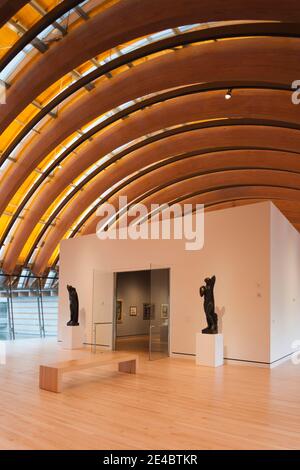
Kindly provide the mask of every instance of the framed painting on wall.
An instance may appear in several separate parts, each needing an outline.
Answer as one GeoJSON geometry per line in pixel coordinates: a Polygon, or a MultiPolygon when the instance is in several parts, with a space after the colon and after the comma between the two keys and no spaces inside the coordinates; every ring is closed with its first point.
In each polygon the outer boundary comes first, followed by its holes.
{"type": "Polygon", "coordinates": [[[122,300],[117,300],[116,303],[116,317],[117,323],[122,323],[123,317],[122,319],[123,313],[122,304],[122,300]]]}
{"type": "Polygon", "coordinates": [[[137,307],[135,306],[130,306],[129,311],[129,315],[132,316],[137,316],[137,307]]]}
{"type": "Polygon", "coordinates": [[[154,304],[147,303],[143,303],[143,320],[148,320],[152,319],[153,320],[155,316],[154,308],[154,304]]]}
{"type": "Polygon", "coordinates": [[[167,319],[169,315],[169,308],[168,304],[161,304],[161,318],[163,319],[167,319]]]}

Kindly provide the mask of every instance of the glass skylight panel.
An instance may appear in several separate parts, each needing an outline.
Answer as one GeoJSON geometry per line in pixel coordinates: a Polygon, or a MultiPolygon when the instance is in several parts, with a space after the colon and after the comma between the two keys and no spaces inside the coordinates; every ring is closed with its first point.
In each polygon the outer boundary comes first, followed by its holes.
{"type": "Polygon", "coordinates": [[[120,146],[115,149],[114,150],[114,154],[120,153],[123,150],[127,148],[131,145],[131,142],[125,144],[121,146],[120,146]]]}
{"type": "Polygon", "coordinates": [[[55,28],[51,25],[49,26],[40,33],[37,37],[38,39],[42,40],[46,38],[55,28]]]}
{"type": "Polygon", "coordinates": [[[164,30],[157,33],[155,33],[149,36],[151,39],[156,41],[164,38],[169,37],[174,35],[174,31],[171,29],[166,29],[168,30],[164,30]]]}
{"type": "Polygon", "coordinates": [[[77,136],[75,137],[65,144],[65,147],[68,148],[80,138],[82,136],[77,136]]]}
{"type": "Polygon", "coordinates": [[[88,170],[87,169],[84,176],[88,176],[89,175],[95,170],[96,170],[97,166],[96,165],[92,165],[88,170]]]}
{"type": "Polygon", "coordinates": [[[86,133],[90,130],[97,126],[99,124],[107,119],[107,118],[112,116],[114,114],[110,111],[100,117],[95,121],[89,125],[84,128],[84,133],[86,133]]]}
{"type": "Polygon", "coordinates": [[[132,100],[130,101],[129,101],[118,106],[119,110],[123,110],[135,104],[136,103],[132,100]]]}
{"type": "Polygon", "coordinates": [[[26,56],[26,52],[22,51],[20,53],[16,55],[14,59],[4,68],[0,74],[0,79],[6,82],[8,81],[8,79],[22,61],[26,56]]]}
{"type": "Polygon", "coordinates": [[[0,258],[2,261],[5,252],[6,246],[3,244],[0,249],[0,258]]]}
{"type": "Polygon", "coordinates": [[[187,31],[191,29],[193,29],[200,26],[202,24],[198,23],[197,24],[193,24],[189,25],[179,26],[178,29],[182,32],[187,31]]]}
{"type": "Polygon", "coordinates": [[[126,54],[135,50],[148,44],[147,38],[143,38],[129,45],[122,48],[120,48],[120,50],[122,54],[126,54]]]}
{"type": "Polygon", "coordinates": [[[66,197],[73,191],[74,187],[72,186],[70,186],[67,191],[66,190],[65,197],[66,197]]]}
{"type": "Polygon", "coordinates": [[[98,162],[98,164],[99,166],[106,162],[110,160],[110,158],[114,155],[110,154],[108,155],[107,155],[101,158],[98,162]]]}
{"type": "Polygon", "coordinates": [[[23,268],[21,272],[21,274],[19,278],[17,287],[19,288],[23,288],[26,282],[27,277],[29,274],[30,273],[28,269],[27,268],[23,268]]]}
{"type": "Polygon", "coordinates": [[[94,63],[93,65],[92,65],[85,71],[81,72],[81,76],[83,77],[87,75],[98,68],[94,63]]]}
{"type": "Polygon", "coordinates": [[[12,163],[10,160],[6,159],[1,166],[0,173],[3,174],[4,172],[12,163]]]}
{"type": "Polygon", "coordinates": [[[78,187],[83,180],[85,179],[86,175],[84,174],[82,174],[78,179],[75,184],[75,187],[78,187]]]}
{"type": "Polygon", "coordinates": [[[48,275],[45,283],[44,286],[45,289],[50,288],[52,286],[54,278],[56,277],[56,271],[52,270],[51,269],[48,275]]]}
{"type": "Polygon", "coordinates": [[[113,187],[113,186],[109,188],[107,190],[101,194],[100,198],[102,199],[106,197],[106,195],[108,195],[113,187]]]}

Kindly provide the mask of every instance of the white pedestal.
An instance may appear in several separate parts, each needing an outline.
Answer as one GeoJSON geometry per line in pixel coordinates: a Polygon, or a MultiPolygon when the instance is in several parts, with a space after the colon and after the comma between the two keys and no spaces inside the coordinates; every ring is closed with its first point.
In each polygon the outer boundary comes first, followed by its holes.
{"type": "Polygon", "coordinates": [[[65,325],[63,330],[62,339],[62,347],[65,349],[79,349],[83,347],[83,330],[81,326],[82,325],[74,326],[69,326],[65,325]]]}
{"type": "Polygon", "coordinates": [[[206,366],[217,367],[223,365],[223,334],[210,334],[196,333],[196,364],[206,366]]]}

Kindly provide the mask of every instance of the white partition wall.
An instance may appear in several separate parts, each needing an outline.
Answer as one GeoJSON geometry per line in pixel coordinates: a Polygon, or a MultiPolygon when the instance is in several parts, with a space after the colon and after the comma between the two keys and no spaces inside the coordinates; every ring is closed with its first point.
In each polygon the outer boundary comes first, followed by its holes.
{"type": "Polygon", "coordinates": [[[271,208],[271,355],[270,359],[273,364],[291,353],[291,348],[300,348],[300,252],[299,233],[289,222],[276,207],[272,205],[271,208]]]}
{"type": "MultiPolygon", "coordinates": [[[[246,362],[267,366],[282,354],[290,354],[292,350],[289,344],[291,339],[300,337],[300,324],[294,321],[292,334],[286,334],[284,347],[280,331],[289,320],[282,319],[282,315],[295,317],[295,287],[292,296],[288,293],[286,298],[291,300],[284,309],[279,305],[280,297],[279,290],[275,285],[284,285],[285,293],[293,286],[300,286],[300,271],[296,268],[300,261],[300,236],[289,224],[281,214],[277,218],[277,210],[271,203],[267,202],[206,213],[205,218],[205,238],[203,250],[197,251],[185,251],[185,240],[99,240],[95,234],[63,241],[61,245],[60,270],[60,324],[64,322],[68,316],[68,299],[66,289],[66,283],[74,285],[78,291],[81,311],[84,318],[87,343],[91,340],[91,325],[93,313],[93,274],[94,270],[111,273],[122,271],[148,269],[152,265],[158,265],[162,268],[170,268],[170,350],[172,354],[195,355],[195,336],[205,325],[205,318],[203,310],[203,300],[199,295],[199,288],[205,277],[215,274],[217,279],[215,289],[216,308],[219,318],[220,330],[224,336],[224,357],[240,363],[246,362]],[[292,277],[294,282],[283,284],[283,278],[288,278],[285,270],[289,271],[290,262],[286,263],[285,269],[275,267],[274,252],[279,253],[278,244],[284,254],[288,248],[295,260],[292,277]],[[293,232],[289,247],[285,246],[281,239],[273,236],[275,222],[279,226],[288,225],[293,232]],[[279,328],[274,327],[275,314],[279,319],[275,323],[279,328]]],[[[111,290],[106,294],[111,299],[111,290]]]]}
{"type": "Polygon", "coordinates": [[[113,322],[114,302],[114,274],[110,272],[94,270],[93,275],[93,294],[92,317],[92,330],[91,332],[93,344],[112,349],[114,328],[113,322]]]}

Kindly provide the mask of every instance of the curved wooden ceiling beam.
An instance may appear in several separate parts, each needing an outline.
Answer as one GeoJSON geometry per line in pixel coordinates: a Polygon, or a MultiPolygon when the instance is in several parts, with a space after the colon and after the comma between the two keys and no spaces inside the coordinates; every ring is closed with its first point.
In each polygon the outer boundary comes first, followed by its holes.
{"type": "Polygon", "coordinates": [[[29,3],[29,0],[0,0],[0,28],[12,17],[24,6],[28,3],[29,3]]]}
{"type": "MultiPolygon", "coordinates": [[[[16,57],[18,53],[22,51],[26,46],[49,26],[51,25],[63,15],[76,6],[80,4],[83,0],[64,0],[53,8],[44,16],[31,27],[27,32],[22,35],[19,39],[8,51],[0,60],[0,72],[16,57]]],[[[18,3],[14,0],[12,1],[10,0],[10,3],[18,3]]],[[[28,1],[24,2],[21,1],[20,3],[29,3],[28,1]]],[[[1,9],[0,11],[0,18],[1,16],[1,9]]]]}
{"type": "MultiPolygon", "coordinates": [[[[241,201],[253,201],[258,202],[262,200],[270,200],[275,201],[276,205],[283,206],[285,204],[295,206],[295,198],[299,196],[298,191],[293,189],[251,186],[236,186],[227,188],[219,189],[205,193],[201,192],[179,198],[176,200],[172,201],[172,203],[203,204],[207,207],[214,209],[214,204],[219,204],[231,202],[233,206],[241,201]]],[[[84,230],[81,231],[80,236],[95,234],[97,225],[100,218],[92,214],[84,230]]],[[[74,231],[70,237],[79,236],[78,232],[74,231]]]]}
{"type": "Polygon", "coordinates": [[[225,9],[223,0],[213,0],[204,3],[197,0],[189,0],[188,4],[179,0],[142,0],[128,0],[124,2],[119,2],[91,19],[88,24],[84,24],[69,34],[62,43],[51,48],[33,64],[11,88],[8,93],[6,111],[0,110],[1,131],[37,96],[44,90],[67,73],[89,59],[120,44],[127,42],[133,39],[165,29],[198,22],[204,23],[212,21],[241,20],[269,20],[293,22],[300,22],[300,7],[292,0],[287,0],[283,5],[278,1],[265,0],[262,7],[261,0],[252,0],[246,3],[239,0],[227,0],[225,9]],[[39,80],[35,81],[38,75],[39,80]]]}
{"type": "MultiPolygon", "coordinates": [[[[211,210],[215,210],[215,205],[225,204],[230,202],[232,206],[243,204],[255,203],[265,201],[273,201],[283,213],[282,206],[290,205],[294,207],[300,204],[294,200],[298,197],[298,190],[286,188],[276,188],[268,186],[236,186],[227,188],[219,189],[205,193],[201,191],[200,194],[196,192],[189,196],[171,202],[174,203],[180,203],[203,204],[211,210]]],[[[99,218],[91,214],[87,227],[89,230],[85,229],[80,235],[95,234],[96,228],[99,218]]],[[[55,269],[59,260],[59,254],[53,262],[51,267],[55,269]]],[[[80,236],[76,230],[72,232],[69,238],[76,236],[80,236]]],[[[295,224],[296,228],[298,229],[299,224],[295,224]]]]}
{"type": "MultiPolygon", "coordinates": [[[[118,199],[120,195],[126,195],[130,205],[141,202],[149,208],[152,203],[158,204],[162,204],[167,201],[171,203],[185,198],[187,193],[196,192],[200,190],[206,192],[210,189],[213,190],[215,186],[222,187],[227,187],[228,185],[239,186],[254,184],[265,186],[274,186],[287,187],[299,190],[300,175],[299,171],[283,170],[279,168],[275,169],[254,167],[249,166],[244,168],[217,168],[214,170],[205,172],[197,171],[184,174],[184,162],[178,162],[183,164],[182,173],[177,176],[175,171],[172,180],[170,169],[158,170],[144,176],[137,181],[134,181],[125,188],[115,193],[108,201],[116,207],[118,206],[118,199]]],[[[298,193],[298,202],[300,199],[300,193],[298,193]]]]}
{"type": "MultiPolygon", "coordinates": [[[[22,212],[32,197],[39,189],[43,182],[47,179],[68,156],[85,142],[90,141],[93,136],[110,125],[125,117],[127,117],[137,111],[154,104],[163,102],[174,97],[183,96],[199,92],[212,91],[223,89],[219,83],[211,83],[209,84],[204,84],[190,85],[170,90],[146,99],[142,103],[138,102],[131,106],[117,113],[103,121],[78,139],[55,159],[55,161],[44,170],[27,192],[15,211],[4,231],[0,240],[0,245],[4,242],[22,212]]],[[[281,86],[277,88],[272,84],[260,82],[248,82],[248,84],[241,82],[235,82],[235,90],[240,89],[260,89],[285,90],[291,92],[288,87],[281,86]]],[[[224,94],[227,89],[233,86],[233,81],[229,84],[228,82],[226,89],[223,90],[224,94]]]]}
{"type": "Polygon", "coordinates": [[[229,202],[238,204],[241,201],[249,200],[262,201],[266,200],[274,202],[275,205],[290,204],[294,204],[297,197],[299,198],[299,194],[298,190],[286,188],[267,186],[257,186],[253,185],[249,186],[237,186],[239,185],[233,187],[218,189],[204,193],[197,191],[191,194],[188,194],[173,201],[173,203],[188,204],[200,204],[204,203],[207,208],[214,210],[214,205],[229,202]]]}
{"type": "MultiPolygon", "coordinates": [[[[299,216],[300,210],[300,202],[284,200],[276,199],[271,201],[288,220],[295,228],[296,230],[300,231],[300,220],[299,216]],[[291,206],[293,206],[293,210],[288,209],[291,206]],[[295,218],[295,211],[297,211],[297,215],[295,218]]],[[[209,212],[216,211],[222,209],[238,207],[243,205],[247,205],[256,203],[264,201],[270,201],[270,198],[260,199],[253,198],[251,199],[245,199],[235,200],[229,199],[224,202],[215,203],[207,204],[205,207],[205,212],[209,212]]]]}
{"type": "MultiPolygon", "coordinates": [[[[300,135],[297,130],[281,127],[262,126],[259,122],[248,124],[242,120],[231,120],[229,125],[228,119],[212,127],[212,123],[200,123],[176,128],[151,137],[121,152],[113,157],[111,163],[116,162],[119,164],[124,158],[129,156],[134,153],[137,159],[143,157],[137,151],[146,152],[155,142],[161,142],[165,149],[169,140],[178,137],[186,137],[191,144],[192,142],[205,152],[205,144],[207,144],[207,152],[211,151],[211,142],[214,142],[216,150],[218,142],[220,145],[219,149],[229,149],[228,145],[232,142],[231,148],[249,149],[249,138],[253,145],[257,143],[257,148],[268,150],[275,150],[277,143],[279,150],[298,154],[300,139],[300,135]],[[193,134],[197,134],[199,131],[201,134],[201,142],[194,140],[193,134]],[[269,141],[270,146],[266,147],[269,141]],[[239,143],[239,147],[235,146],[239,143]]],[[[24,265],[26,265],[30,262],[33,252],[64,207],[77,193],[109,166],[109,163],[104,163],[90,174],[75,188],[63,200],[47,220],[47,222],[40,231],[26,257],[24,265]]],[[[89,212],[82,220],[78,226],[78,229],[89,217],[89,212]]],[[[178,141],[177,150],[179,149],[180,141],[178,141]]],[[[186,141],[186,148],[190,148],[189,147],[186,141]]],[[[122,183],[118,189],[124,186],[122,183]]]]}
{"type": "MultiPolygon", "coordinates": [[[[230,187],[255,186],[270,187],[279,189],[279,194],[281,194],[281,190],[290,189],[298,192],[295,200],[299,201],[300,198],[299,173],[286,173],[281,171],[263,170],[251,169],[253,170],[244,170],[220,172],[215,174],[205,175],[205,180],[200,176],[195,175],[191,178],[183,179],[179,181],[167,183],[156,189],[149,188],[148,196],[138,197],[138,201],[143,203],[149,208],[153,202],[161,205],[167,201],[171,204],[178,202],[187,201],[188,197],[194,194],[199,194],[200,191],[207,192],[230,187]]],[[[135,189],[132,194],[137,194],[135,189]]],[[[117,195],[112,198],[115,200],[117,195]]]]}
{"type": "MultiPolygon", "coordinates": [[[[279,133],[286,131],[292,131],[299,135],[298,133],[299,127],[295,124],[288,124],[283,122],[265,121],[250,119],[236,119],[230,120],[226,119],[217,121],[194,123],[173,128],[154,135],[144,140],[138,142],[115,155],[109,163],[119,160],[133,151],[158,140],[193,130],[202,129],[208,129],[213,127],[220,128],[224,126],[232,128],[241,126],[244,127],[261,126],[267,130],[275,126],[279,133]]],[[[73,189],[63,200],[47,220],[47,222],[39,233],[30,251],[26,257],[25,264],[29,263],[34,249],[37,244],[39,244],[50,225],[54,222],[56,217],[64,207],[79,190],[96,176],[101,171],[106,168],[107,164],[104,163],[92,172],[73,189]]],[[[245,148],[248,148],[246,144],[245,148]]],[[[270,149],[273,149],[271,145],[270,149]]]]}
{"type": "MultiPolygon", "coordinates": [[[[125,190],[119,191],[109,200],[116,208],[119,195],[126,195],[129,202],[138,200],[144,203],[148,207],[153,203],[162,204],[185,194],[187,190],[192,191],[201,189],[205,192],[208,188],[213,189],[217,186],[224,187],[235,185],[250,185],[248,184],[278,186],[280,180],[280,186],[300,190],[300,165],[297,172],[285,171],[266,168],[252,167],[248,164],[249,152],[245,152],[245,162],[242,166],[239,156],[224,156],[216,159],[214,155],[188,158],[155,170],[127,186],[125,190]]],[[[68,209],[55,228],[49,235],[37,255],[33,268],[34,274],[41,274],[47,266],[48,261],[57,245],[66,231],[94,198],[98,187],[94,187],[90,194],[84,194],[68,209]]],[[[278,154],[276,162],[280,165],[281,158],[286,156],[278,154]]],[[[260,165],[263,159],[260,155],[255,161],[260,165]]],[[[295,156],[291,158],[295,160],[295,156]]]]}
{"type": "Polygon", "coordinates": [[[75,162],[72,158],[65,166],[46,186],[36,199],[22,221],[22,231],[18,229],[7,254],[4,268],[9,270],[15,264],[27,238],[46,210],[65,187],[69,184],[86,168],[103,156],[111,152],[113,148],[117,148],[139,137],[166,127],[172,126],[186,122],[192,122],[199,119],[199,112],[201,108],[201,118],[205,120],[225,116],[231,119],[241,115],[254,115],[255,108],[257,115],[265,119],[270,118],[277,119],[281,118],[292,121],[300,121],[296,107],[289,102],[288,93],[284,92],[263,91],[259,90],[236,90],[235,97],[228,103],[224,98],[224,92],[211,92],[182,97],[171,100],[159,106],[144,110],[142,114],[138,113],[134,115],[100,135],[76,157],[75,162]],[[253,106],[253,100],[257,100],[256,106],[253,106]],[[283,92],[286,99],[280,97],[283,92]]]}
{"type": "Polygon", "coordinates": [[[163,56],[135,67],[121,74],[90,93],[84,100],[80,100],[61,114],[61,118],[52,122],[46,133],[24,152],[18,160],[4,175],[0,193],[0,212],[2,212],[18,188],[35,167],[65,138],[77,129],[97,116],[131,99],[165,89],[197,82],[243,80],[260,80],[269,82],[282,83],[289,85],[300,70],[300,64],[295,63],[295,55],[300,54],[300,41],[296,39],[274,38],[263,44],[257,39],[246,39],[235,41],[225,41],[221,43],[208,43],[180,50],[163,56]],[[245,66],[241,68],[239,56],[242,52],[245,66]],[[274,54],[277,58],[276,65],[272,66],[274,54]]]}
{"type": "MultiPolygon", "coordinates": [[[[141,58],[151,56],[152,54],[201,41],[213,40],[237,37],[254,37],[260,35],[271,37],[300,37],[299,24],[269,23],[271,22],[263,23],[237,24],[208,28],[185,33],[160,40],[142,47],[116,58],[87,74],[71,85],[45,105],[24,127],[10,143],[1,156],[0,161],[0,167],[11,153],[43,118],[61,104],[65,100],[84,87],[88,84],[123,65],[129,64],[141,58]]],[[[252,83],[252,86],[276,88],[275,84],[269,83],[257,82],[257,84],[252,83]]],[[[243,86],[243,83],[236,82],[232,82],[227,85],[236,88],[243,86]]],[[[220,85],[213,81],[212,85],[216,84],[220,89],[220,85]]],[[[290,88],[290,84],[284,88],[290,88]]],[[[205,86],[209,87],[210,83],[205,86]]]]}

